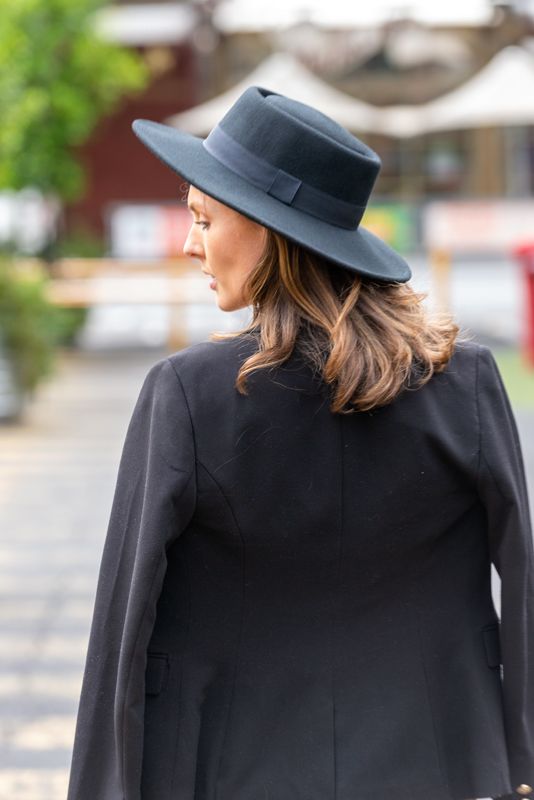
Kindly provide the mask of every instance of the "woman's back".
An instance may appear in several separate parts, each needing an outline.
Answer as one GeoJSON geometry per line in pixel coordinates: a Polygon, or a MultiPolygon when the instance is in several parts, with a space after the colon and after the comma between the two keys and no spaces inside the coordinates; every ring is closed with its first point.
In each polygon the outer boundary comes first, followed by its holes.
{"type": "MultiPolygon", "coordinates": [[[[500,393],[489,350],[476,344],[460,343],[446,370],[417,391],[406,391],[387,407],[351,415],[331,414],[326,389],[298,356],[268,376],[263,370],[251,379],[249,401],[233,389],[239,363],[254,350],[251,339],[198,344],[157,363],[148,375],[133,416],[110,527],[123,561],[142,583],[154,587],[149,596],[130,594],[121,648],[123,664],[132,664],[121,701],[124,740],[131,742],[122,762],[127,783],[142,782],[142,797],[187,800],[248,800],[253,797],[370,800],[383,790],[404,798],[482,797],[510,792],[502,712],[498,619],[491,600],[490,544],[510,568],[520,542],[508,540],[506,529],[486,531],[486,459],[503,493],[521,477],[490,448],[481,453],[485,430],[498,418],[507,436],[513,435],[500,407],[488,408],[487,396],[500,393]],[[139,518],[141,533],[134,553],[119,536],[124,521],[139,518]],[[148,501],[142,508],[128,502],[129,490],[142,481],[148,501]],[[139,695],[145,649],[147,653],[146,697],[139,695]],[[166,497],[172,484],[173,503],[162,506],[149,498],[166,497]],[[148,469],[140,457],[144,442],[150,442],[148,469]]],[[[506,624],[520,626],[521,609],[510,607],[506,624]]],[[[100,619],[112,613],[101,598],[100,619]]],[[[117,611],[121,589],[109,601],[117,611]]]]}
{"type": "Polygon", "coordinates": [[[371,800],[388,791],[398,800],[449,800],[532,793],[534,782],[534,558],[526,485],[515,421],[489,348],[457,339],[458,327],[451,318],[430,319],[421,304],[424,297],[405,285],[412,272],[402,257],[359,225],[380,161],[372,150],[317,110],[259,87],[250,87],[204,141],[154,122],[137,120],[136,132],[159,157],[187,178],[199,177],[187,200],[194,219],[183,251],[199,260],[223,311],[250,305],[253,319],[246,328],[188,348],[156,363],[146,376],[127,431],[101,566],[77,723],[68,800],[371,800]],[[502,576],[500,621],[491,596],[491,563],[502,576]]]}

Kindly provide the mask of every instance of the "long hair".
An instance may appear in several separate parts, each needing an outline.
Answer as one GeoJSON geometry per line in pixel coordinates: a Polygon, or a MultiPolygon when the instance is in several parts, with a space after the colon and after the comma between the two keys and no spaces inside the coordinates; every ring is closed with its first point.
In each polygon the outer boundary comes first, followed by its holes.
{"type": "Polygon", "coordinates": [[[223,340],[245,335],[257,336],[258,350],[244,361],[239,370],[235,385],[240,394],[248,394],[246,387],[247,376],[259,369],[271,368],[283,364],[297,346],[300,353],[331,389],[331,412],[348,414],[388,404],[405,389],[416,389],[428,381],[434,373],[442,371],[452,355],[459,328],[448,313],[430,317],[421,303],[428,294],[414,291],[408,284],[378,282],[336,265],[267,228],[266,245],[262,256],[245,280],[244,293],[253,309],[253,316],[249,325],[237,331],[211,333],[210,340],[223,340]]]}

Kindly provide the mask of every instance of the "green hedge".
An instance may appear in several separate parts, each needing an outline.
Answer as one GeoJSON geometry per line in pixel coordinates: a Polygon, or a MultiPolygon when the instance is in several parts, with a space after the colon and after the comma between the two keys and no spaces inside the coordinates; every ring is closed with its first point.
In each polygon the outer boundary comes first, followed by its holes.
{"type": "Polygon", "coordinates": [[[46,286],[48,278],[44,271],[37,268],[29,270],[20,268],[15,260],[4,258],[0,260],[0,338],[6,353],[12,362],[16,379],[20,388],[31,395],[39,382],[53,372],[56,346],[71,343],[76,332],[85,319],[86,309],[65,309],[55,306],[46,298],[46,286]]]}

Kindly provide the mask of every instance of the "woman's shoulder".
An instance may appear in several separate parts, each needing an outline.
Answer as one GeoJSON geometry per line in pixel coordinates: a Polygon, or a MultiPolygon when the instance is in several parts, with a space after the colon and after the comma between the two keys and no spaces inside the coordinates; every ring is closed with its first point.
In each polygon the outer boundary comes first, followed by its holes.
{"type": "MultiPolygon", "coordinates": [[[[257,337],[253,334],[239,334],[229,338],[197,342],[168,355],[158,363],[166,362],[170,364],[178,376],[185,381],[195,383],[234,379],[242,363],[258,349],[257,337]]],[[[455,343],[451,357],[441,371],[435,373],[430,383],[437,379],[441,382],[466,384],[476,380],[479,359],[491,360],[491,350],[486,345],[468,338],[459,338],[455,343]]]]}
{"type": "Polygon", "coordinates": [[[470,368],[476,368],[476,364],[481,352],[490,350],[487,346],[480,343],[474,340],[465,338],[460,338],[455,341],[454,349],[444,371],[453,372],[470,368]]]}
{"type": "Polygon", "coordinates": [[[456,377],[464,379],[470,375],[477,382],[481,364],[494,363],[494,358],[492,350],[488,345],[471,339],[463,338],[456,341],[452,355],[441,374],[446,375],[452,378],[456,377]]]}
{"type": "Polygon", "coordinates": [[[211,377],[228,376],[233,366],[236,371],[239,365],[250,355],[257,350],[257,343],[252,335],[240,334],[230,338],[218,340],[208,340],[194,343],[172,353],[163,360],[170,362],[176,373],[185,380],[194,380],[201,379],[205,381],[211,377]]]}
{"type": "Polygon", "coordinates": [[[485,373],[486,365],[491,365],[495,363],[491,348],[483,343],[467,338],[459,338],[455,343],[452,355],[444,366],[435,372],[430,380],[422,388],[425,395],[434,395],[442,401],[446,398],[453,405],[461,405],[466,402],[474,402],[480,389],[481,378],[485,373]]]}

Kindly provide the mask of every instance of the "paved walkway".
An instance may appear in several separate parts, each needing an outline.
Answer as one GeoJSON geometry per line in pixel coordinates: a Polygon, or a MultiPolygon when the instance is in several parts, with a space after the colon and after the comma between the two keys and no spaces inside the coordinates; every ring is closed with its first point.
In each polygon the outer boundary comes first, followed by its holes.
{"type": "Polygon", "coordinates": [[[0,663],[0,800],[64,800],[75,719],[99,563],[126,426],[143,378],[150,365],[166,353],[151,351],[142,353],[113,355],[65,354],[61,359],[57,376],[39,390],[37,401],[30,406],[25,426],[0,426],[0,506],[2,539],[0,545],[0,630],[3,656],[0,663]]]}
{"type": "MultiPolygon", "coordinates": [[[[140,353],[63,353],[56,377],[40,389],[34,404],[30,406],[25,425],[0,426],[0,632],[3,656],[0,663],[0,800],[65,800],[76,712],[100,558],[108,520],[120,454],[127,424],[143,378],[150,366],[167,353],[161,350],[148,350],[140,353]]],[[[534,414],[517,414],[534,498],[534,414]]]]}

